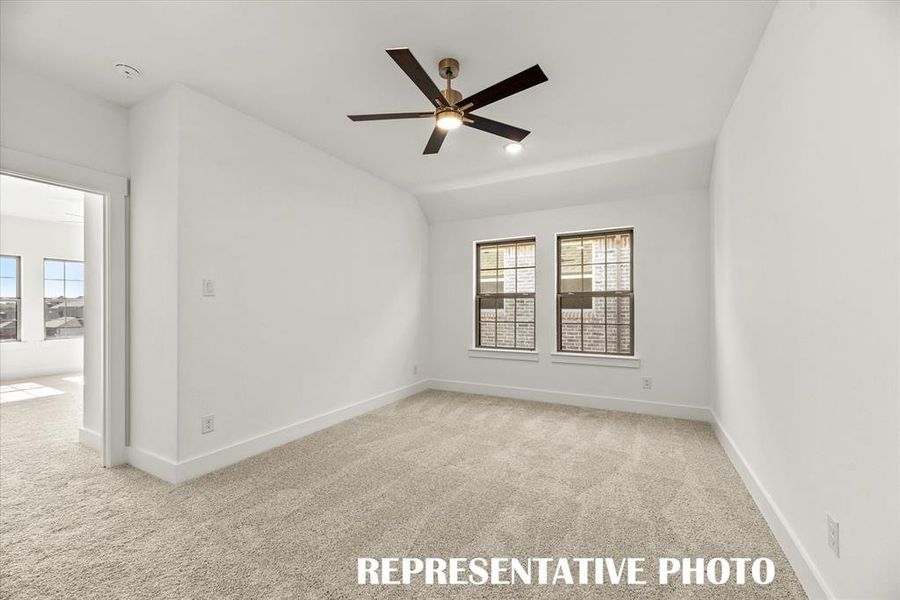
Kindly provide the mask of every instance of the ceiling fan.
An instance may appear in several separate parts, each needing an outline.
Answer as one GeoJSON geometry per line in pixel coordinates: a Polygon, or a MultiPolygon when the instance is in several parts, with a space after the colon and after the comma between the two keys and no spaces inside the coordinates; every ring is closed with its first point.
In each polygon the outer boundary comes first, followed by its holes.
{"type": "Polygon", "coordinates": [[[463,125],[484,131],[520,143],[530,132],[526,130],[479,116],[471,113],[487,105],[547,81],[547,77],[537,64],[523,71],[466,98],[457,90],[452,89],[451,82],[459,73],[459,62],[453,58],[444,58],[439,63],[439,75],[446,80],[446,90],[440,90],[423,68],[408,48],[391,48],[386,51],[434,106],[434,111],[418,112],[348,115],[351,120],[358,121],[428,118],[435,118],[435,127],[422,154],[437,154],[449,130],[455,129],[463,125]]]}

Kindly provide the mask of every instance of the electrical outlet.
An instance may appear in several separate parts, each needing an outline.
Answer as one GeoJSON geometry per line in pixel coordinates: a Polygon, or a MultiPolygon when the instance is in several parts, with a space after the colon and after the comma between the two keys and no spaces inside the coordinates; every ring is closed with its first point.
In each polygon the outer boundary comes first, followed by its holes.
{"type": "Polygon", "coordinates": [[[641,378],[642,384],[642,389],[648,390],[652,389],[652,378],[648,377],[643,377],[641,378]]]}
{"type": "Polygon", "coordinates": [[[201,433],[204,434],[210,433],[214,431],[214,415],[208,415],[201,418],[201,433]]]}
{"type": "Polygon", "coordinates": [[[215,296],[215,285],[213,280],[209,279],[202,279],[202,295],[207,297],[211,297],[215,296]]]}
{"type": "Polygon", "coordinates": [[[827,538],[828,546],[837,557],[840,557],[839,548],[839,523],[833,519],[830,515],[826,513],[827,531],[827,538]]]}

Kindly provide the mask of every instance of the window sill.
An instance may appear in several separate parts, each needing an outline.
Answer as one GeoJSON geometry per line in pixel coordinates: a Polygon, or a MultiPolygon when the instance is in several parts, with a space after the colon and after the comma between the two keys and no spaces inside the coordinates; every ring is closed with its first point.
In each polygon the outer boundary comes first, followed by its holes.
{"type": "Polygon", "coordinates": [[[537,351],[502,349],[474,348],[468,349],[468,356],[472,358],[483,358],[527,361],[536,362],[540,359],[537,351]]]}
{"type": "Polygon", "coordinates": [[[612,367],[633,368],[640,368],[641,362],[639,358],[634,356],[602,355],[596,355],[560,352],[553,352],[551,355],[551,362],[584,365],[612,367]]]}

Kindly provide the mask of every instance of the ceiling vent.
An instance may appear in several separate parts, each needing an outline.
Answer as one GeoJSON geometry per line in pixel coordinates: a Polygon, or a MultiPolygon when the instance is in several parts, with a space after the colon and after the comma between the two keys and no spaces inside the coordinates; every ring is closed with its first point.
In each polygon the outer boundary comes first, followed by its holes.
{"type": "Polygon", "coordinates": [[[141,75],[141,71],[137,68],[133,66],[123,63],[116,63],[114,67],[117,73],[118,73],[124,78],[129,80],[134,79],[138,79],[141,75]]]}

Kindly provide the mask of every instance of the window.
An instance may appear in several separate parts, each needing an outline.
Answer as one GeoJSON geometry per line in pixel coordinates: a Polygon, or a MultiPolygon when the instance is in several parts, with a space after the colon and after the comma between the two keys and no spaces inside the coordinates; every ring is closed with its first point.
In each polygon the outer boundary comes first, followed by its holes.
{"type": "Polygon", "coordinates": [[[480,348],[499,348],[525,350],[535,350],[535,239],[478,243],[476,249],[476,346],[480,348]]]}
{"type": "Polygon", "coordinates": [[[627,355],[634,355],[633,316],[634,299],[633,292],[632,229],[557,236],[557,259],[558,263],[557,298],[557,347],[560,352],[627,355]]]}
{"type": "Polygon", "coordinates": [[[79,261],[44,259],[44,291],[45,339],[79,337],[83,335],[84,310],[84,263],[79,261]]]}
{"type": "Polygon", "coordinates": [[[19,319],[21,303],[20,268],[20,258],[16,256],[2,255],[0,259],[0,342],[11,341],[16,341],[20,339],[19,330],[19,319]]]}

